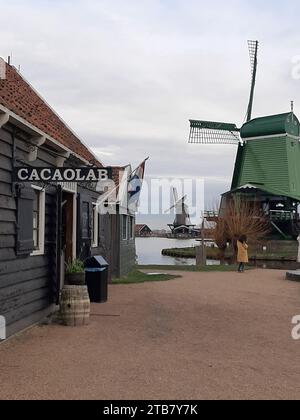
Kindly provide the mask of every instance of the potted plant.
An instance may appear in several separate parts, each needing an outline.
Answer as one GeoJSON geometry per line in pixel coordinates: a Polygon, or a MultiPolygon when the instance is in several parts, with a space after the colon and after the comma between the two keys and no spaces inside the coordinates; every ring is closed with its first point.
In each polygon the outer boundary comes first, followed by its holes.
{"type": "Polygon", "coordinates": [[[70,261],[66,264],[65,277],[66,284],[71,285],[85,285],[85,271],[84,264],[80,259],[76,259],[72,261],[70,261]]]}

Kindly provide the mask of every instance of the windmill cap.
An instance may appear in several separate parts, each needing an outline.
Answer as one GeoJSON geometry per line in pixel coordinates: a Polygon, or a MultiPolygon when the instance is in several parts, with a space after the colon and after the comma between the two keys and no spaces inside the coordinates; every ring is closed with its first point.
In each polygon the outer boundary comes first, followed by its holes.
{"type": "Polygon", "coordinates": [[[300,124],[298,118],[291,112],[287,113],[258,118],[256,118],[246,123],[242,126],[240,134],[243,139],[257,137],[261,137],[275,135],[286,134],[294,136],[299,137],[300,131],[300,124]]]}

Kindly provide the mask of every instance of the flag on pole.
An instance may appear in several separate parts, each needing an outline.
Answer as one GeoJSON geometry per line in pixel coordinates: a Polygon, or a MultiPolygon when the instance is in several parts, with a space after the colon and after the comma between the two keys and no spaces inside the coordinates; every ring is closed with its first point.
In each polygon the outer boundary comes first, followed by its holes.
{"type": "Polygon", "coordinates": [[[145,170],[145,164],[148,159],[147,157],[138,167],[137,167],[135,171],[133,171],[129,177],[128,182],[128,207],[131,211],[136,212],[138,208],[139,205],[139,201],[143,183],[145,170]]]}

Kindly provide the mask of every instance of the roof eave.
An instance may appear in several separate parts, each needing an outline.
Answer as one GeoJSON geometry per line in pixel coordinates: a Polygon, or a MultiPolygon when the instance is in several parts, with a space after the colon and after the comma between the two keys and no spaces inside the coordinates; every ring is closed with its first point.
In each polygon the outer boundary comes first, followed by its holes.
{"type": "MultiPolygon", "coordinates": [[[[90,165],[91,163],[80,155],[76,153],[62,144],[58,141],[33,125],[26,120],[0,104],[0,128],[8,123],[12,123],[14,126],[18,127],[31,136],[32,136],[32,141],[34,145],[41,145],[48,141],[59,153],[65,153],[65,157],[72,155],[86,165],[90,165]]],[[[101,162],[95,159],[95,161],[101,164],[101,162]]]]}

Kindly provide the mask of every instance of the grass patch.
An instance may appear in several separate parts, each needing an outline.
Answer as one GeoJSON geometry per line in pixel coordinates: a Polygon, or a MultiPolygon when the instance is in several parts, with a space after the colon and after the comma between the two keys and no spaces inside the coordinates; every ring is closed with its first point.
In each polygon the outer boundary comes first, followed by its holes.
{"type": "Polygon", "coordinates": [[[149,282],[159,282],[172,280],[181,276],[177,275],[162,274],[152,275],[148,275],[136,269],[129,273],[128,276],[113,279],[113,284],[133,284],[149,282]]]}
{"type": "MultiPolygon", "coordinates": [[[[249,259],[253,261],[257,260],[276,261],[284,260],[289,261],[296,261],[296,257],[297,251],[294,253],[289,250],[279,250],[275,252],[251,252],[251,248],[249,254],[249,259]]],[[[189,247],[185,248],[180,248],[162,249],[162,255],[173,257],[184,258],[196,258],[196,247],[189,247]]],[[[220,252],[218,248],[206,247],[207,259],[216,260],[220,260],[221,256],[220,252]]],[[[230,260],[232,257],[232,253],[230,249],[227,249],[225,253],[225,259],[230,260]]]]}
{"type": "MultiPolygon", "coordinates": [[[[168,266],[164,265],[140,265],[139,264],[138,269],[149,270],[161,270],[172,271],[195,272],[230,272],[237,271],[237,265],[218,265],[196,266],[191,266],[185,265],[187,266],[171,265],[168,266]]],[[[244,268],[247,270],[253,269],[253,267],[247,266],[244,268]]]]}

